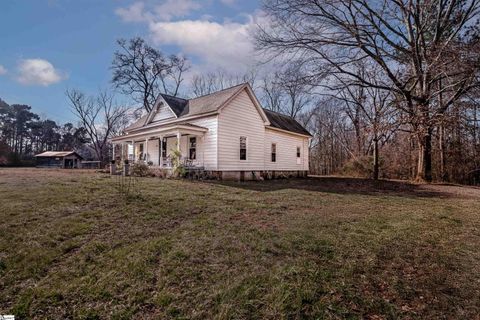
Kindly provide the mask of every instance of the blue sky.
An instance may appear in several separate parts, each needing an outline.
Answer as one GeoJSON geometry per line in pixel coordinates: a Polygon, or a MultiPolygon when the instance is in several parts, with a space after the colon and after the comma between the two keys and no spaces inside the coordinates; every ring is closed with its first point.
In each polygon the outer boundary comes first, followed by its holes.
{"type": "Polygon", "coordinates": [[[109,69],[117,39],[141,36],[156,47],[167,53],[184,53],[190,60],[193,66],[188,77],[193,74],[220,69],[227,69],[232,72],[246,72],[253,60],[253,48],[249,34],[260,16],[259,3],[253,0],[147,0],[141,1],[121,0],[1,0],[0,5],[0,97],[8,103],[21,103],[31,105],[35,112],[62,123],[75,120],[69,109],[64,93],[67,88],[75,88],[90,94],[109,87],[111,74],[109,69]]]}

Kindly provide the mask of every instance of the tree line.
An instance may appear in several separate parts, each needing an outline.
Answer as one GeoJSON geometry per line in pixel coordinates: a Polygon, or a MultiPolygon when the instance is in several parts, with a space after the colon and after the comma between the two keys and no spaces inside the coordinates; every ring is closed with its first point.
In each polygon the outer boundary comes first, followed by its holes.
{"type": "Polygon", "coordinates": [[[30,164],[35,154],[45,151],[52,150],[72,150],[80,148],[89,141],[84,128],[74,126],[72,123],[58,124],[54,121],[49,119],[43,119],[37,114],[31,111],[31,106],[18,104],[9,105],[4,101],[0,99],[0,165],[15,165],[30,164]]]}
{"type": "Polygon", "coordinates": [[[310,125],[315,135],[312,146],[312,169],[318,173],[333,174],[346,170],[360,171],[364,168],[372,171],[372,177],[408,178],[423,181],[444,181],[467,182],[478,177],[479,161],[478,96],[480,59],[479,0],[368,1],[363,0],[265,0],[263,6],[267,23],[258,27],[255,36],[257,49],[272,60],[295,61],[304,71],[300,81],[315,88],[315,93],[324,98],[310,111],[312,121],[310,125]]]}

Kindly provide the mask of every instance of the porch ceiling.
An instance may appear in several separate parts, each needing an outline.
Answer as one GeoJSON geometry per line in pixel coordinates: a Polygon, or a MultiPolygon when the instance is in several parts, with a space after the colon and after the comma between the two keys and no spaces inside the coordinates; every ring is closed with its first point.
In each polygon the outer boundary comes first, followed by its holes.
{"type": "Polygon", "coordinates": [[[155,137],[164,137],[169,135],[184,134],[188,134],[201,136],[205,134],[208,130],[208,128],[203,127],[186,123],[184,124],[166,125],[166,126],[132,134],[127,134],[113,138],[112,137],[112,142],[124,142],[131,141],[134,139],[148,138],[155,137]]]}

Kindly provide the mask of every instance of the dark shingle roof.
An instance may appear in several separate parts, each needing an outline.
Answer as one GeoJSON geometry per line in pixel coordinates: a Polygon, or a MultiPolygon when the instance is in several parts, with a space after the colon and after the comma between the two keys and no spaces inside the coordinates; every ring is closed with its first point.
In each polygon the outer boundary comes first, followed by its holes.
{"type": "Polygon", "coordinates": [[[162,97],[170,107],[177,117],[179,117],[184,114],[188,113],[188,100],[177,97],[171,96],[172,95],[161,94],[162,97]]]}
{"type": "Polygon", "coordinates": [[[288,131],[305,135],[311,135],[304,127],[293,118],[289,116],[278,113],[267,109],[263,109],[269,121],[271,126],[277,128],[288,131]]]}

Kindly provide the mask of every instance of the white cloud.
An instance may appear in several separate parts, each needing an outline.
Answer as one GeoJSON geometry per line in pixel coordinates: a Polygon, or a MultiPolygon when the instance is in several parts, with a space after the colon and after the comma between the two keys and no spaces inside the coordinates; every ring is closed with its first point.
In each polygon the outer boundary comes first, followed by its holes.
{"type": "Polygon", "coordinates": [[[168,21],[176,17],[184,17],[193,11],[200,9],[202,6],[199,1],[191,0],[166,0],[163,4],[156,6],[154,10],[156,14],[161,20],[168,21]]]}
{"type": "Polygon", "coordinates": [[[20,62],[18,68],[18,74],[17,81],[22,84],[29,85],[38,85],[47,86],[58,82],[66,78],[60,71],[55,69],[53,65],[49,61],[42,59],[25,59],[20,62]]]}
{"type": "Polygon", "coordinates": [[[117,8],[115,11],[116,14],[121,17],[123,21],[128,22],[141,22],[148,21],[152,18],[147,12],[146,13],[144,8],[145,6],[143,2],[135,2],[130,6],[126,8],[117,8]]]}
{"type": "Polygon", "coordinates": [[[198,57],[205,62],[210,64],[214,64],[221,67],[228,67],[249,62],[253,53],[253,46],[249,34],[250,23],[245,24],[228,22],[221,24],[216,22],[197,20],[185,20],[173,22],[159,22],[150,24],[151,37],[156,45],[176,45],[181,48],[182,52],[187,55],[193,55],[198,57]]]}
{"type": "Polygon", "coordinates": [[[150,6],[150,12],[146,7],[145,2],[135,2],[127,8],[117,8],[114,12],[126,22],[150,22],[156,20],[165,21],[169,21],[174,18],[185,17],[194,11],[202,8],[202,3],[197,0],[165,0],[162,4],[150,6]]]}
{"type": "MultiPolygon", "coordinates": [[[[116,13],[126,22],[142,22],[147,24],[149,28],[149,37],[156,46],[171,45],[178,47],[181,52],[192,59],[200,62],[194,69],[215,70],[220,68],[236,72],[244,72],[250,69],[255,62],[254,57],[253,43],[250,34],[251,29],[256,26],[257,19],[262,19],[260,10],[251,15],[241,14],[236,18],[242,17],[245,22],[235,22],[225,18],[223,22],[214,21],[211,16],[204,14],[199,19],[183,19],[183,17],[188,16],[196,10],[202,9],[202,2],[204,6],[209,0],[200,1],[186,0],[166,0],[162,4],[154,6],[147,6],[147,2],[135,2],[130,7],[117,9],[116,13]]],[[[219,0],[225,4],[234,4],[235,0],[219,0]]]]}
{"type": "Polygon", "coordinates": [[[0,75],[5,75],[7,72],[7,70],[4,66],[0,65],[0,75]]]}

